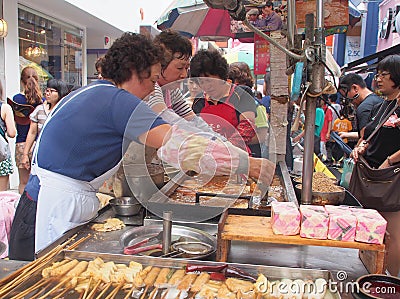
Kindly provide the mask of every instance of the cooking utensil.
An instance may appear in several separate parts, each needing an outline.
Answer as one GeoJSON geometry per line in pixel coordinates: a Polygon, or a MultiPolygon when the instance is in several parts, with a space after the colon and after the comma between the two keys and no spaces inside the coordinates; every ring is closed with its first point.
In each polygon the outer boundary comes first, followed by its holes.
{"type": "Polygon", "coordinates": [[[149,246],[133,247],[125,247],[124,250],[124,254],[133,255],[138,254],[142,252],[150,251],[151,250],[162,249],[162,244],[157,243],[159,244],[147,245],[149,246]]]}
{"type": "Polygon", "coordinates": [[[126,216],[130,216],[137,215],[140,211],[142,207],[142,206],[138,200],[134,197],[121,197],[117,198],[112,198],[109,202],[112,208],[117,215],[126,216]]]}
{"type": "Polygon", "coordinates": [[[128,254],[132,255],[137,254],[142,252],[156,249],[160,249],[162,248],[162,244],[161,243],[163,239],[163,231],[160,231],[158,234],[150,237],[148,237],[132,245],[124,247],[124,254],[128,254]],[[143,246],[149,243],[155,243],[157,244],[153,244],[145,246],[143,246]]]}
{"type": "MultiPolygon", "coordinates": [[[[173,225],[171,234],[172,244],[174,244],[175,240],[180,241],[186,241],[190,242],[195,241],[203,242],[213,246],[214,250],[207,255],[185,256],[185,258],[192,259],[200,259],[205,257],[215,252],[216,244],[217,246],[216,238],[208,233],[201,230],[189,227],[181,226],[177,225],[173,225]]],[[[131,229],[124,232],[121,236],[120,243],[122,248],[133,245],[147,237],[152,237],[156,235],[161,232],[163,228],[162,225],[146,225],[148,226],[136,227],[131,229]]],[[[148,255],[148,252],[144,252],[139,255],[148,255]]],[[[156,255],[158,256],[162,255],[161,250],[160,251],[161,255],[156,255]]]]}
{"type": "Polygon", "coordinates": [[[244,195],[226,194],[221,193],[203,192],[198,192],[200,191],[196,192],[195,203],[198,204],[200,203],[200,197],[219,197],[223,198],[240,199],[246,199],[250,200],[252,196],[248,195],[244,195]]]}
{"type": "Polygon", "coordinates": [[[163,257],[177,257],[181,256],[185,254],[193,256],[204,255],[206,255],[214,251],[214,247],[212,245],[202,242],[186,241],[184,242],[177,242],[173,244],[172,245],[172,249],[175,250],[171,252],[162,256],[163,257]]]}

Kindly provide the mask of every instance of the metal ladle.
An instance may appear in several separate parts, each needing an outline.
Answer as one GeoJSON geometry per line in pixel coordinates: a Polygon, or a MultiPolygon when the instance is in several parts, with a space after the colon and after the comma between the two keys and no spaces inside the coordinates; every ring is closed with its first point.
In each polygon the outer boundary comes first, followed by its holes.
{"type": "Polygon", "coordinates": [[[184,254],[187,254],[192,256],[205,255],[209,254],[210,253],[214,250],[214,246],[211,245],[203,242],[195,241],[186,241],[184,242],[177,242],[173,244],[172,243],[172,247],[173,251],[167,254],[165,254],[160,257],[178,257],[184,254]]]}

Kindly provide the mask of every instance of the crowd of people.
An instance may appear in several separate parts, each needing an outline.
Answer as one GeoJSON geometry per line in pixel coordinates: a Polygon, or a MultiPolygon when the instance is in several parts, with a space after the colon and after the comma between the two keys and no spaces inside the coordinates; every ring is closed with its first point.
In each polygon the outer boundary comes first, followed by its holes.
{"type": "MultiPolygon", "coordinates": [[[[350,157],[356,161],[362,155],[371,167],[377,170],[400,164],[400,55],[391,55],[383,59],[377,64],[376,73],[374,77],[375,92],[369,89],[365,81],[359,74],[353,73],[346,74],[339,79],[338,94],[344,101],[339,101],[336,94],[321,98],[317,103],[315,125],[314,152],[329,166],[343,164],[343,158],[350,157]],[[332,132],[336,132],[341,137],[341,141],[351,148],[352,152],[346,155],[342,147],[338,146],[336,140],[331,137],[332,132]],[[378,128],[377,132],[369,142],[364,142],[378,128]],[[355,107],[354,115],[350,114],[349,106],[355,107]],[[385,117],[389,118],[379,127],[380,123],[385,117]],[[337,106],[340,102],[345,105],[337,106]]],[[[390,234],[390,244],[387,257],[388,270],[391,274],[398,275],[400,268],[400,234],[398,228],[400,224],[400,211],[379,211],[387,221],[388,225],[387,230],[390,234]]],[[[293,143],[301,142],[305,132],[301,129],[305,120],[303,103],[294,103],[292,125],[293,129],[291,134],[293,143]]],[[[362,198],[357,199],[362,203],[362,198]]]]}

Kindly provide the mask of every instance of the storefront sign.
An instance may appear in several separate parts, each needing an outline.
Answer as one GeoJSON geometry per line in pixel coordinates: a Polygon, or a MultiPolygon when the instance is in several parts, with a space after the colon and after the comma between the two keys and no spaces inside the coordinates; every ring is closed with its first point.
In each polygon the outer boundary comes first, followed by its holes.
{"type": "MultiPolygon", "coordinates": [[[[347,25],[349,24],[349,16],[348,1],[334,0],[324,1],[324,26],[329,27],[347,25]]],[[[313,13],[316,18],[316,0],[301,0],[296,2],[296,25],[300,28],[305,28],[305,18],[306,14],[313,13]]]]}
{"type": "Polygon", "coordinates": [[[349,63],[351,62],[362,58],[360,46],[361,39],[360,36],[347,36],[346,39],[346,48],[345,59],[345,63],[349,63]]]}
{"type": "Polygon", "coordinates": [[[270,47],[269,42],[257,34],[254,34],[254,75],[263,75],[266,73],[266,69],[270,67],[270,47]]]}
{"type": "Polygon", "coordinates": [[[65,35],[65,45],[71,46],[79,48],[83,47],[82,46],[82,38],[73,34],[66,32],[65,35]]]}

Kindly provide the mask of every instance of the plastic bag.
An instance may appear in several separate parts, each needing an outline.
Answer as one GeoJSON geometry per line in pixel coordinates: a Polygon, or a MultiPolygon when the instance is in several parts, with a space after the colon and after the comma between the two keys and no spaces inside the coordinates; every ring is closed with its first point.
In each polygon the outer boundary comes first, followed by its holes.
{"type": "Polygon", "coordinates": [[[343,169],[342,176],[341,174],[340,186],[344,187],[344,188],[348,189],[351,177],[354,167],[355,164],[353,159],[352,158],[348,158],[344,160],[343,169]]]}

